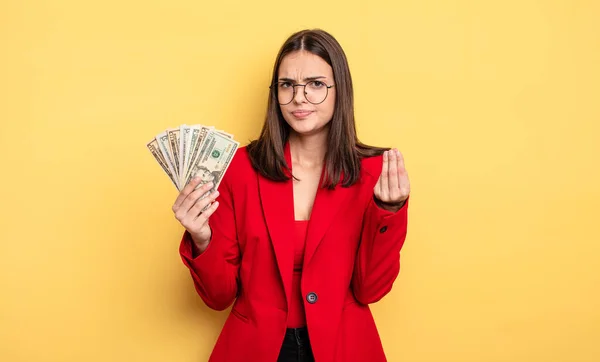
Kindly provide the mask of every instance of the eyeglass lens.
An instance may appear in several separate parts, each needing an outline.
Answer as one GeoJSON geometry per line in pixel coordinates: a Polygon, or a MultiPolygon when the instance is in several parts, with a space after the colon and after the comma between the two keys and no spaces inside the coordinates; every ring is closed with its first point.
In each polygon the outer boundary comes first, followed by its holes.
{"type": "Polygon", "coordinates": [[[278,100],[280,104],[284,105],[292,102],[296,92],[301,92],[303,89],[307,101],[314,104],[322,103],[328,95],[328,87],[324,82],[316,80],[308,82],[305,86],[298,84],[294,84],[290,82],[279,82],[277,85],[277,90],[278,100]]]}

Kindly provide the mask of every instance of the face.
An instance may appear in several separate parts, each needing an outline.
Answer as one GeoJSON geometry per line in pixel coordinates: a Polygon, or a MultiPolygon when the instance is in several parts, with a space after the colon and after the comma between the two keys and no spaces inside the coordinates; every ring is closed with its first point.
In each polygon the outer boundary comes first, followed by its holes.
{"type": "Polygon", "coordinates": [[[296,51],[285,56],[280,63],[278,74],[278,91],[280,95],[289,94],[291,99],[293,93],[293,100],[288,104],[280,106],[283,117],[294,131],[302,135],[316,134],[323,130],[328,124],[333,116],[336,94],[334,86],[327,90],[326,86],[334,85],[333,71],[330,65],[318,56],[306,51],[296,51]],[[291,85],[306,84],[314,81],[306,86],[307,97],[304,92],[304,87],[296,85],[294,95],[291,85]],[[308,101],[306,97],[315,103],[320,101],[326,93],[326,99],[317,105],[308,101]]]}
{"type": "Polygon", "coordinates": [[[213,180],[215,178],[214,177],[210,171],[205,167],[198,167],[193,170],[193,177],[197,176],[201,178],[201,183],[206,183],[213,180]]]}
{"type": "Polygon", "coordinates": [[[211,172],[206,168],[202,168],[199,173],[199,175],[202,179],[202,181],[208,182],[213,180],[214,178],[211,172]]]}

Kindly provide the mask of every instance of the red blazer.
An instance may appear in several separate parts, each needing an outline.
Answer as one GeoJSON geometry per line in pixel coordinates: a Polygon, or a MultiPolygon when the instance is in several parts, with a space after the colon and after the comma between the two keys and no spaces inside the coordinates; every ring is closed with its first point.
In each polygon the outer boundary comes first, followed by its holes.
{"type": "MultiPolygon", "coordinates": [[[[192,257],[189,233],[185,232],[179,250],[184,264],[189,268],[196,290],[206,305],[215,310],[223,310],[234,303],[213,350],[209,362],[276,362],[284,338],[293,273],[293,245],[291,240],[294,218],[292,182],[273,182],[259,175],[251,166],[246,148],[242,147],[237,152],[219,186],[219,207],[209,220],[213,237],[206,250],[196,258],[192,257]]],[[[304,297],[308,331],[316,362],[379,362],[387,360],[368,304],[379,300],[389,292],[399,272],[400,254],[407,232],[407,202],[396,214],[379,208],[373,201],[373,189],[381,173],[382,155],[362,160],[361,181],[348,188],[337,187],[333,190],[318,188],[308,227],[301,288],[304,297]]],[[[289,142],[285,148],[285,158],[291,166],[289,142]]]]}

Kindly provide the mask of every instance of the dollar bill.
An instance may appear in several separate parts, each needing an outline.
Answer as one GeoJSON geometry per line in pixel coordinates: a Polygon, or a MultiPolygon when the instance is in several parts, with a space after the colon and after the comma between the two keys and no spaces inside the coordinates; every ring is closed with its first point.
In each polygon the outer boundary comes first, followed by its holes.
{"type": "Polygon", "coordinates": [[[147,143],[147,148],[180,192],[195,176],[201,177],[200,186],[212,181],[214,185],[212,189],[201,197],[205,197],[217,189],[239,146],[238,142],[234,140],[234,136],[222,130],[215,129],[215,127],[198,124],[188,125],[184,124],[174,128],[169,128],[159,134],[153,139],[147,143]]]}
{"type": "Polygon", "coordinates": [[[179,166],[179,170],[180,182],[185,171],[185,165],[187,161],[187,140],[191,131],[191,127],[184,124],[180,126],[179,154],[180,158],[179,166]]]}
{"type": "Polygon", "coordinates": [[[200,125],[190,125],[190,131],[185,141],[186,145],[185,147],[186,151],[184,155],[185,161],[183,167],[183,174],[182,172],[183,177],[182,178],[186,177],[188,173],[191,155],[195,144],[200,135],[200,130],[201,132],[202,126],[200,125]]]}
{"type": "Polygon", "coordinates": [[[181,190],[180,184],[178,179],[176,175],[173,159],[173,155],[170,154],[169,142],[167,133],[166,131],[161,133],[155,137],[158,143],[159,149],[161,152],[172,175],[174,176],[174,180],[178,189],[181,190]]]}
{"type": "Polygon", "coordinates": [[[168,143],[170,154],[172,157],[173,164],[175,172],[175,176],[181,187],[180,178],[180,174],[181,176],[180,169],[181,160],[180,153],[180,128],[171,128],[166,131],[167,133],[169,142],[168,143]]]}
{"type": "Polygon", "coordinates": [[[223,176],[228,168],[239,145],[239,143],[231,138],[214,131],[210,131],[207,135],[203,143],[200,154],[195,163],[191,165],[188,182],[194,177],[199,176],[201,179],[199,186],[212,181],[214,185],[210,192],[212,192],[218,188],[223,176]]]}
{"type": "Polygon", "coordinates": [[[164,171],[169,177],[175,186],[178,187],[178,185],[175,180],[175,179],[168,166],[167,167],[167,162],[159,149],[158,141],[156,139],[152,139],[151,141],[147,143],[147,147],[151,153],[155,158],[164,171]]]}
{"type": "Polygon", "coordinates": [[[191,146],[189,152],[190,152],[189,161],[187,164],[188,168],[184,177],[183,178],[183,182],[182,184],[184,188],[191,178],[190,177],[191,165],[197,164],[197,160],[200,155],[201,148],[205,141],[206,137],[209,132],[214,130],[214,127],[210,126],[206,126],[200,125],[200,127],[198,135],[191,146]]]}

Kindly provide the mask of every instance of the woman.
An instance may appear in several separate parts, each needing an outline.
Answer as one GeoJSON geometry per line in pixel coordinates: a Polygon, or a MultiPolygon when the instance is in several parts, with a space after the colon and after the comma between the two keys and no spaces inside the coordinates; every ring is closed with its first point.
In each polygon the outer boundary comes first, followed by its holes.
{"type": "Polygon", "coordinates": [[[388,293],[399,272],[399,254],[406,236],[409,183],[401,154],[397,151],[366,146],[358,141],[354,123],[352,82],[345,54],[336,40],[323,30],[305,30],[294,34],[284,43],[275,62],[265,124],[259,138],[237,151],[217,190],[209,197],[201,198],[213,185],[207,184],[194,191],[200,180],[195,179],[181,191],[173,206],[174,215],[186,229],[179,248],[183,262],[189,268],[198,294],[211,309],[223,310],[234,304],[212,352],[210,362],[261,361],[378,362],[386,359],[369,306],[388,293]],[[199,211],[213,203],[204,213],[199,211]]]}

